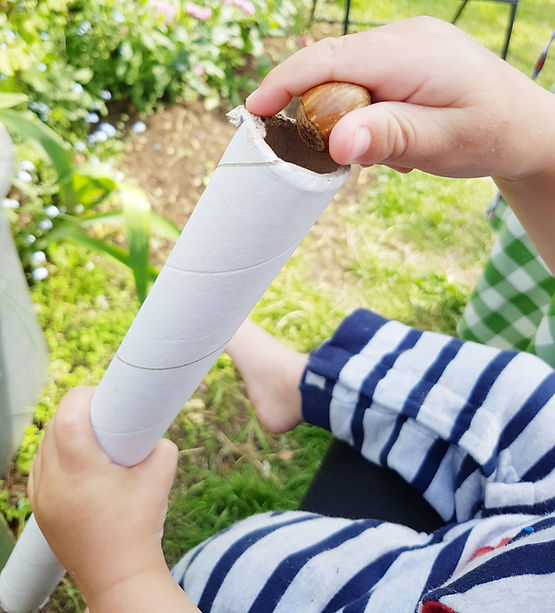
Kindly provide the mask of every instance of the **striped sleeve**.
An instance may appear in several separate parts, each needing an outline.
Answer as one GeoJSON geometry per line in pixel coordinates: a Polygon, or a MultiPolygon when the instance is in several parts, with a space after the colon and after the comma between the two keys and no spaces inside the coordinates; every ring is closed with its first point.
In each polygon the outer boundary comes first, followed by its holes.
{"type": "Polygon", "coordinates": [[[301,385],[305,421],[330,430],[339,438],[346,441],[370,461],[390,467],[421,492],[445,520],[462,520],[506,512],[545,513],[555,510],[555,436],[555,373],[547,364],[530,354],[505,351],[431,332],[422,332],[364,310],[358,310],[345,320],[332,338],[311,354],[301,385]]]}

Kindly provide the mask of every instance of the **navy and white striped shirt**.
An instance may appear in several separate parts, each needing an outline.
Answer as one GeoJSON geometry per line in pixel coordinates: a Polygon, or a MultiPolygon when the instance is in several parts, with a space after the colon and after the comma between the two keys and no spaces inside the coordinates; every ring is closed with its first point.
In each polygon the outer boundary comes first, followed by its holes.
{"type": "Polygon", "coordinates": [[[524,353],[508,352],[430,332],[422,332],[361,309],[346,319],[331,340],[312,353],[301,386],[304,420],[330,430],[371,461],[392,468],[416,488],[448,524],[430,535],[401,525],[373,520],[349,520],[293,511],[255,515],[236,524],[190,551],[171,572],[202,612],[292,613],[410,612],[507,613],[526,609],[534,613],[555,612],[555,372],[537,357],[524,353]]]}

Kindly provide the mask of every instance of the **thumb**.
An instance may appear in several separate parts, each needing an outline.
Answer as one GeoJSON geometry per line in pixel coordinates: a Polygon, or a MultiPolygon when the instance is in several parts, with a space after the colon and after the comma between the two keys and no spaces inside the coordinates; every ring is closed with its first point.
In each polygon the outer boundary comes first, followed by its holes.
{"type": "Polygon", "coordinates": [[[173,482],[177,465],[179,454],[177,447],[172,441],[162,438],[157,444],[149,456],[139,464],[132,468],[134,478],[142,484],[148,483],[154,497],[162,499],[167,498],[173,482]]]}
{"type": "Polygon", "coordinates": [[[359,163],[363,165],[384,164],[404,171],[416,168],[437,174],[449,173],[447,165],[452,163],[454,127],[465,121],[460,108],[435,108],[400,102],[379,102],[372,105],[352,112],[346,115],[339,121],[331,132],[329,144],[330,154],[335,161],[341,164],[359,163]]]}

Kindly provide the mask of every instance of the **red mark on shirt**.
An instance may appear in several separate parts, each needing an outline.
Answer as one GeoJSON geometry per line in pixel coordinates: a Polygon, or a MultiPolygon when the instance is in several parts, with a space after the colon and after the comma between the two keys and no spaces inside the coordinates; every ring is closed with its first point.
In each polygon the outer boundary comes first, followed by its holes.
{"type": "Polygon", "coordinates": [[[501,547],[505,545],[512,540],[511,537],[505,537],[495,546],[484,546],[477,549],[473,555],[471,559],[474,559],[496,549],[501,547]]]}
{"type": "Polygon", "coordinates": [[[447,606],[436,601],[427,601],[423,606],[422,613],[456,613],[454,610],[447,606]]]}

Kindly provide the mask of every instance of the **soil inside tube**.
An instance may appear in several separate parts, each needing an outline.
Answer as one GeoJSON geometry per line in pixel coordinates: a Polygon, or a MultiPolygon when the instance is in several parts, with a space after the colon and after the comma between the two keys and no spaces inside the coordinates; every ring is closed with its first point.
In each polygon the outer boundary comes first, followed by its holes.
{"type": "Polygon", "coordinates": [[[299,136],[295,123],[280,116],[264,117],[263,120],[266,130],[265,141],[282,160],[289,162],[320,174],[325,174],[337,171],[341,167],[330,156],[327,150],[320,152],[313,150],[307,146],[299,136]]]}

